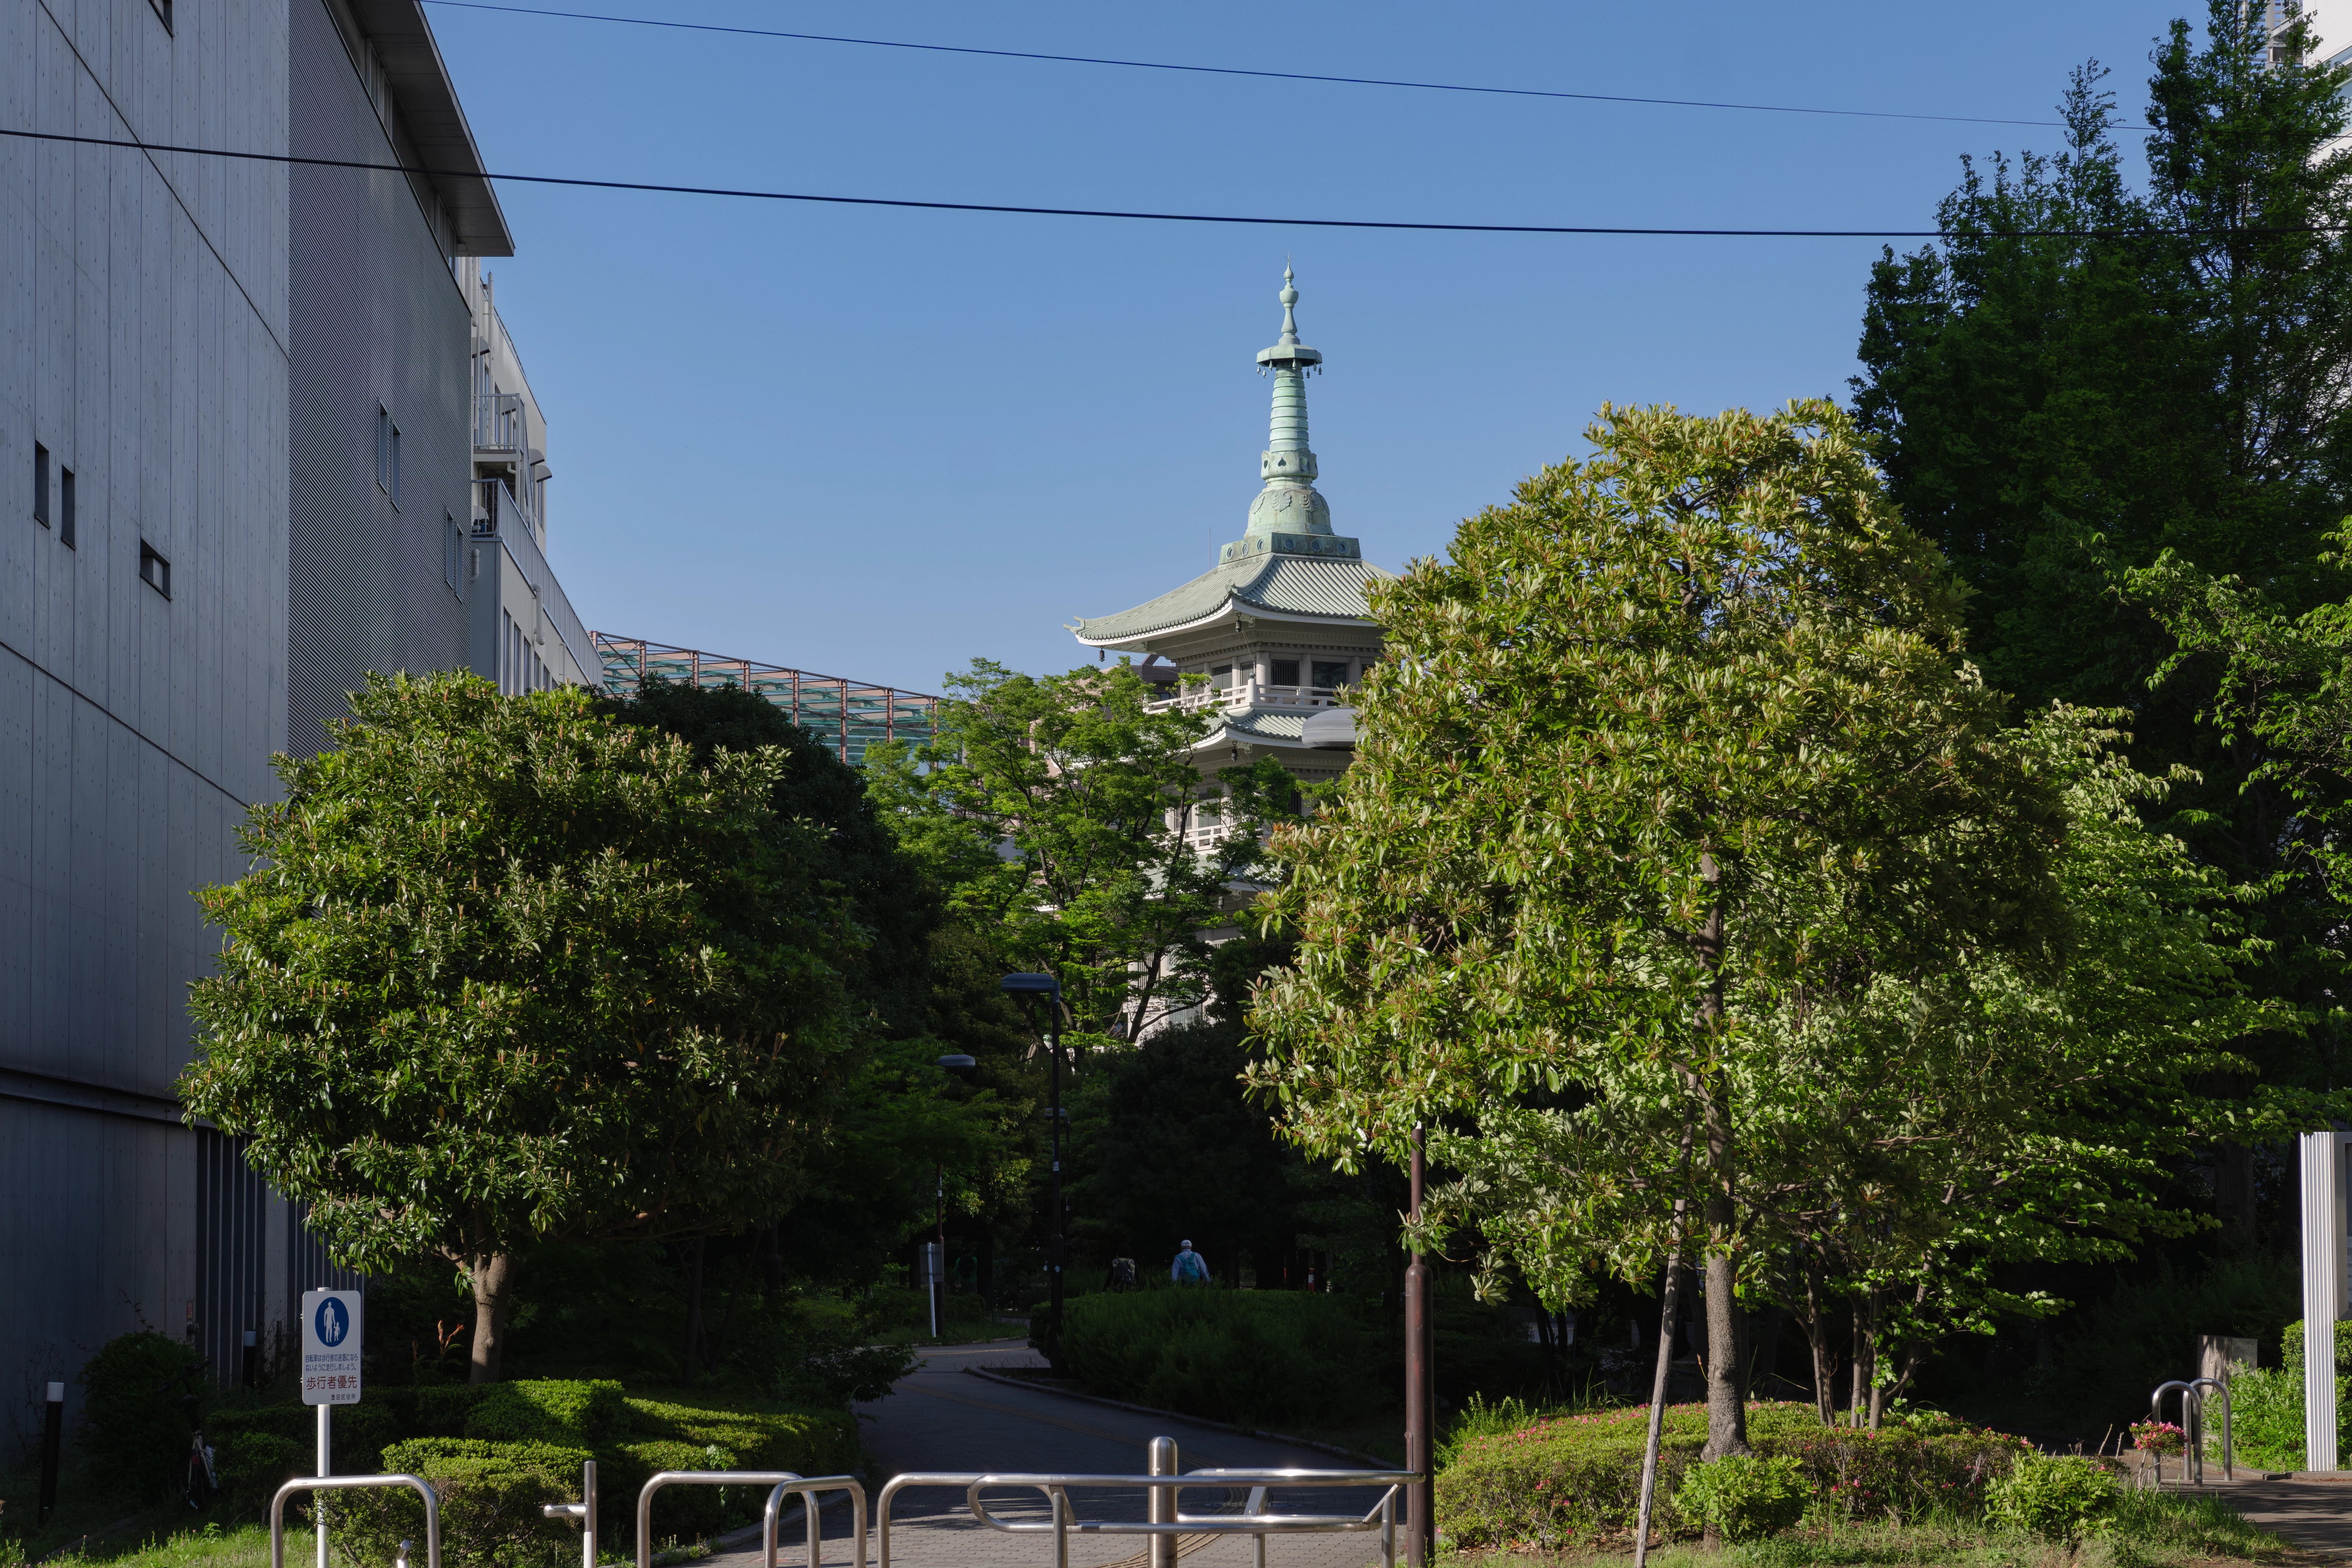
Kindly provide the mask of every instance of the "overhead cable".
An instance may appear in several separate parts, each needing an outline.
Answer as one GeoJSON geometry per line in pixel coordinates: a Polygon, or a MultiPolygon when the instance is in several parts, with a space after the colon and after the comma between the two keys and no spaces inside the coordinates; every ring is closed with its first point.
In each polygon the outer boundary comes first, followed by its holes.
{"type": "MultiPolygon", "coordinates": [[[[1175,223],[1399,231],[1614,237],[1908,239],[1927,238],[2119,237],[2148,234],[2146,228],[1908,229],[1750,228],[1472,223],[1210,214],[1083,208],[833,195],[517,174],[168,144],[0,127],[0,136],[172,154],[446,178],[464,178],[583,188],[869,207],[1175,223]]],[[[2336,233],[2352,227],[2349,224],[2164,230],[2165,234],[2272,235],[2336,233]]]]}
{"type": "MultiPolygon", "coordinates": [[[[495,4],[488,0],[424,0],[426,4],[472,10],[782,39],[1056,63],[1471,94],[1789,114],[1919,121],[1935,122],[2063,128],[2064,121],[1704,100],[1321,74],[1257,68],[1079,56],[921,42],[881,39],[495,4]]],[[[2147,130],[2141,126],[2116,126],[2122,130],[2147,130]]]]}

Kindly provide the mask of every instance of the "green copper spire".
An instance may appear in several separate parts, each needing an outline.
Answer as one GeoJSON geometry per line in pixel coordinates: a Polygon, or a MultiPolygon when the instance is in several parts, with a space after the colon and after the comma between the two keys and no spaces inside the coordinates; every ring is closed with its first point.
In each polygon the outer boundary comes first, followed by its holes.
{"type": "Polygon", "coordinates": [[[1255,355],[1262,374],[1270,369],[1275,378],[1268,447],[1261,457],[1262,490],[1253,501],[1244,537],[1222,547],[1220,562],[1231,562],[1248,555],[1278,552],[1353,558],[1359,556],[1355,540],[1333,534],[1328,500],[1314,488],[1318,465],[1309,445],[1305,388],[1306,375],[1320,368],[1323,355],[1299,340],[1294,311],[1299,297],[1293,272],[1286,267],[1284,287],[1278,297],[1285,310],[1280,342],[1255,355]]]}

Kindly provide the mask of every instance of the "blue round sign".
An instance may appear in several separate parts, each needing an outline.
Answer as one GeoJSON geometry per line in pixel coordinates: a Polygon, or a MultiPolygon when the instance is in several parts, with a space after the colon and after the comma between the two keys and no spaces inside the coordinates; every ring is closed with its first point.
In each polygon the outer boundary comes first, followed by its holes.
{"type": "Polygon", "coordinates": [[[349,1332],[349,1313],[339,1299],[329,1297],[319,1303],[314,1317],[315,1336],[320,1344],[329,1347],[338,1346],[349,1332]]]}

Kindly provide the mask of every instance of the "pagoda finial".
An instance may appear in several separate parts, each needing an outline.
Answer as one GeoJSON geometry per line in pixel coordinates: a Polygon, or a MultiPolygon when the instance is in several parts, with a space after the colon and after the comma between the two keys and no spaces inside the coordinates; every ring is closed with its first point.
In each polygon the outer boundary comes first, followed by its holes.
{"type": "Polygon", "coordinates": [[[1252,554],[1289,553],[1353,556],[1356,542],[1333,534],[1328,501],[1314,488],[1318,464],[1309,446],[1305,386],[1307,374],[1319,368],[1323,355],[1300,342],[1294,310],[1299,296],[1292,269],[1286,265],[1278,298],[1285,310],[1280,342],[1255,355],[1262,374],[1270,370],[1275,375],[1268,447],[1261,458],[1262,490],[1252,503],[1245,536],[1222,548],[1220,559],[1228,562],[1252,554]]]}

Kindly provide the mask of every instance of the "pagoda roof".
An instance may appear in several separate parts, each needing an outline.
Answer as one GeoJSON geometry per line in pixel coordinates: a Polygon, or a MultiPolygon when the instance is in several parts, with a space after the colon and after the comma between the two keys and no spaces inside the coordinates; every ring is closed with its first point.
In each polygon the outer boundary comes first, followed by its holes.
{"type": "Polygon", "coordinates": [[[1283,618],[1331,623],[1370,623],[1366,592],[1369,583],[1393,575],[1359,558],[1339,559],[1271,553],[1242,557],[1221,564],[1173,590],[1133,609],[1103,617],[1080,619],[1072,629],[1081,642],[1090,646],[1115,646],[1213,622],[1224,614],[1255,613],[1283,618]]]}

